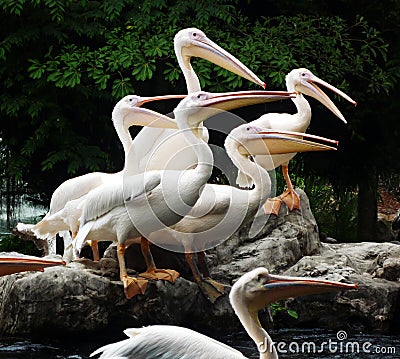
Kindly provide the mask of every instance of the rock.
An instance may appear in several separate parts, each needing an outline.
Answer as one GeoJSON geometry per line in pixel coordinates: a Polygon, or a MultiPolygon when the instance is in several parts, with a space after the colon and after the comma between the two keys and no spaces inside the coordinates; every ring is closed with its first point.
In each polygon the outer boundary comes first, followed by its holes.
{"type": "MultiPolygon", "coordinates": [[[[400,313],[400,246],[392,243],[321,243],[317,225],[304,192],[299,190],[302,210],[289,213],[284,205],[279,216],[271,216],[258,234],[249,238],[250,223],[246,225],[218,247],[208,251],[207,259],[213,278],[227,284],[225,294],[212,304],[206,300],[195,283],[191,282],[191,273],[182,253],[172,253],[155,246],[151,247],[157,267],[179,270],[182,276],[173,284],[161,281],[150,281],[145,294],[126,300],[120,280],[115,245],[109,246],[98,264],[86,259],[70,263],[65,267],[48,268],[42,273],[37,272],[23,273],[0,277],[0,335],[32,335],[39,333],[59,337],[61,333],[78,334],[114,330],[118,332],[128,327],[156,324],[167,324],[180,325],[206,332],[211,328],[215,330],[236,330],[242,327],[230,306],[227,294],[233,281],[246,272],[260,266],[267,267],[271,273],[315,277],[339,281],[358,283],[360,289],[334,294],[317,295],[286,300],[281,304],[298,312],[299,319],[295,320],[283,312],[279,314],[276,322],[276,326],[308,326],[335,329],[353,328],[359,330],[389,333],[398,326],[397,319],[400,313]]],[[[132,244],[125,253],[130,275],[135,275],[145,270],[145,263],[137,244],[132,244]]]]}
{"type": "Polygon", "coordinates": [[[285,301],[285,305],[299,313],[299,319],[291,325],[326,327],[333,329],[350,329],[366,331],[378,331],[384,333],[390,333],[398,326],[397,319],[400,308],[400,282],[398,282],[400,265],[400,246],[389,243],[367,243],[324,245],[319,255],[303,257],[300,261],[283,273],[291,275],[315,277],[338,281],[356,283],[360,286],[357,290],[346,291],[337,294],[319,295],[298,298],[285,301]]]}
{"type": "Polygon", "coordinates": [[[301,199],[301,211],[296,210],[292,212],[288,212],[284,204],[281,208],[279,216],[271,215],[267,223],[255,237],[251,238],[248,235],[251,224],[247,225],[234,234],[231,238],[220,245],[213,251],[209,252],[214,256],[210,260],[212,263],[211,267],[214,277],[222,281],[226,280],[231,281],[237,278],[246,272],[263,265],[273,273],[277,273],[288,268],[294,264],[304,256],[319,253],[321,246],[318,229],[315,219],[310,209],[309,201],[304,191],[296,189],[301,199]]]}
{"type": "Polygon", "coordinates": [[[37,332],[50,337],[64,333],[71,334],[84,334],[115,326],[119,329],[131,326],[140,326],[152,323],[159,323],[191,326],[195,323],[204,327],[218,323],[218,327],[235,322],[232,310],[226,298],[211,306],[200,292],[197,285],[180,277],[174,284],[160,281],[149,283],[146,294],[137,296],[130,300],[124,298],[122,282],[92,274],[81,262],[63,267],[55,267],[47,269],[42,273],[30,272],[0,277],[0,285],[2,289],[0,293],[0,333],[4,335],[33,335],[37,332]]]}

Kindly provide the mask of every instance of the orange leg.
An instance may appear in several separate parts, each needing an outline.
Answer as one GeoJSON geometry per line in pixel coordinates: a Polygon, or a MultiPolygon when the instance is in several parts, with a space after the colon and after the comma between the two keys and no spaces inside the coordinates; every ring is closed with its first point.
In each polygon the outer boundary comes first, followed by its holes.
{"type": "MultiPolygon", "coordinates": [[[[213,304],[218,298],[224,294],[224,287],[222,284],[215,281],[210,278],[204,278],[200,272],[198,267],[193,260],[193,253],[187,252],[185,254],[186,260],[189,265],[191,269],[194,281],[196,282],[207,299],[213,304]]],[[[204,259],[201,253],[199,257],[200,260],[204,259]]],[[[203,265],[203,263],[200,264],[203,265]]],[[[205,252],[200,252],[203,253],[205,252]]]]}
{"type": "Polygon", "coordinates": [[[296,209],[300,210],[300,199],[298,195],[295,191],[291,182],[288,171],[288,166],[286,165],[287,166],[282,166],[282,172],[284,176],[288,189],[282,194],[280,196],[281,200],[285,203],[290,211],[296,209]]]}
{"type": "Polygon", "coordinates": [[[91,240],[87,241],[90,246],[92,250],[93,256],[93,260],[95,261],[99,261],[100,259],[98,244],[98,241],[94,240],[91,240]]]}
{"type": "Polygon", "coordinates": [[[144,237],[141,237],[141,250],[146,262],[147,268],[146,272],[140,274],[140,276],[145,278],[159,280],[166,280],[172,283],[179,277],[179,273],[175,270],[163,269],[157,269],[150,249],[150,244],[149,240],[144,237]]]}
{"type": "Polygon", "coordinates": [[[287,186],[287,190],[278,197],[275,197],[267,200],[264,205],[264,210],[266,214],[272,214],[279,215],[279,212],[282,202],[286,204],[289,210],[291,211],[295,209],[300,209],[300,199],[298,195],[295,191],[289,176],[288,169],[288,165],[282,165],[282,172],[287,186]]]}
{"type": "Polygon", "coordinates": [[[138,278],[133,278],[128,276],[126,268],[125,260],[124,256],[126,248],[124,244],[118,244],[117,249],[117,253],[120,269],[120,278],[123,283],[125,295],[128,300],[135,296],[139,294],[143,294],[145,293],[148,282],[147,280],[138,278]]]}

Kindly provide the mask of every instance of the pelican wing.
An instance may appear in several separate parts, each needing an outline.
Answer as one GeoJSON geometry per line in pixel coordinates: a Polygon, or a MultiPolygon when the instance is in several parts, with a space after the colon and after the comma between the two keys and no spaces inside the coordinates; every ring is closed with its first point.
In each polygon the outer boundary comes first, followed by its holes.
{"type": "Polygon", "coordinates": [[[131,176],[124,178],[124,201],[133,201],[138,198],[148,193],[160,185],[161,181],[161,171],[148,171],[137,175],[131,176]]]}
{"type": "Polygon", "coordinates": [[[225,213],[231,204],[232,190],[230,186],[206,184],[203,190],[199,199],[194,206],[190,211],[188,215],[196,218],[200,218],[206,215],[211,213],[215,215],[218,214],[225,213]]]}
{"type": "Polygon", "coordinates": [[[85,199],[79,204],[82,209],[81,222],[81,226],[88,222],[96,219],[107,213],[117,206],[123,205],[123,192],[122,181],[118,181],[117,183],[113,184],[104,184],[94,189],[87,194],[85,199]]]}
{"type": "Polygon", "coordinates": [[[150,171],[144,173],[123,178],[121,177],[114,183],[104,184],[89,192],[85,199],[81,204],[82,208],[81,225],[98,218],[117,207],[124,206],[126,201],[133,201],[142,195],[151,191],[161,183],[161,174],[157,171],[150,171]]]}
{"type": "Polygon", "coordinates": [[[98,349],[90,355],[91,357],[101,353],[100,358],[122,358],[151,359],[155,358],[166,359],[176,358],[185,359],[208,359],[211,357],[214,359],[241,358],[245,358],[240,352],[218,341],[189,329],[175,326],[161,325],[157,325],[141,328],[134,328],[125,330],[125,332],[130,338],[116,343],[110,344],[98,349]]]}
{"type": "Polygon", "coordinates": [[[103,178],[109,174],[102,173],[98,172],[94,172],[70,179],[62,183],[54,192],[51,199],[50,205],[50,209],[49,214],[53,214],[63,209],[66,203],[71,200],[79,198],[83,196],[95,188],[103,183],[103,178]]]}

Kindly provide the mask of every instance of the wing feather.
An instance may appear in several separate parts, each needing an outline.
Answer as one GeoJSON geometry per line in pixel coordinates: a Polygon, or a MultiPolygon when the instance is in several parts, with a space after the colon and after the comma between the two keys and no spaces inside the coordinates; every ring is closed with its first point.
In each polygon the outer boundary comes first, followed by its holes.
{"type": "Polygon", "coordinates": [[[91,354],[90,357],[101,354],[100,358],[124,358],[147,359],[153,358],[166,359],[176,358],[185,359],[207,359],[211,358],[216,359],[232,359],[245,358],[242,353],[216,340],[189,329],[181,327],[165,325],[156,325],[142,328],[131,328],[124,331],[130,338],[116,343],[110,344],[98,349],[91,354]]]}

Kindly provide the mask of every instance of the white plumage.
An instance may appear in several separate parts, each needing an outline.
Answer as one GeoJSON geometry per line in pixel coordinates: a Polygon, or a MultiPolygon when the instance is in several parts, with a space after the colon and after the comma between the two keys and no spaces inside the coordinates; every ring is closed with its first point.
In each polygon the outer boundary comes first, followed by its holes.
{"type": "MultiPolygon", "coordinates": [[[[274,130],[285,130],[305,133],[311,121],[311,108],[308,102],[303,95],[312,96],[323,104],[344,122],[346,122],[343,116],[334,104],[329,98],[317,85],[321,85],[333,91],[355,105],[357,103],[344,93],[331,85],[312,74],[312,72],[304,68],[300,68],[291,71],[286,77],[286,84],[288,92],[297,92],[297,96],[291,99],[296,107],[297,112],[295,114],[281,113],[268,113],[251,122],[252,125],[274,130]]],[[[295,208],[300,209],[299,204],[299,199],[292,186],[288,173],[288,163],[297,153],[289,153],[270,156],[256,156],[255,161],[260,165],[267,170],[272,170],[282,165],[282,170],[289,190],[280,196],[282,197],[274,199],[275,203],[271,203],[266,209],[273,213],[278,214],[281,201],[285,202],[291,211],[295,208]]],[[[251,187],[253,181],[240,170],[237,179],[237,184],[242,187],[251,187]]]]}

